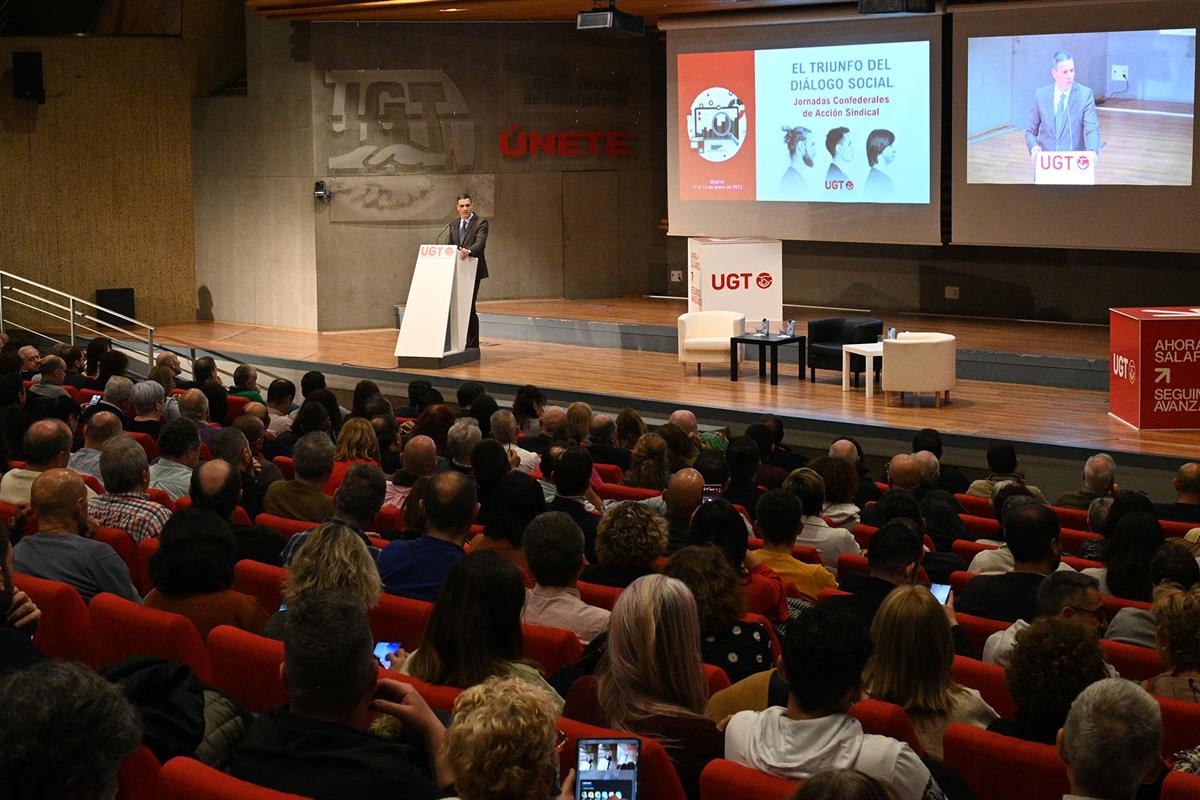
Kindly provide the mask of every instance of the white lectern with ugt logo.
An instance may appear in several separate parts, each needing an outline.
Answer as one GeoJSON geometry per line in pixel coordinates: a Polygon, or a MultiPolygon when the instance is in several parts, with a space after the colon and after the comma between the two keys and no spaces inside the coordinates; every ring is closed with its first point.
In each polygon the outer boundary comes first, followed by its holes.
{"type": "Polygon", "coordinates": [[[759,322],[764,318],[774,322],[782,321],[782,244],[780,240],[747,238],[688,238],[688,286],[689,312],[716,310],[736,311],[745,315],[747,329],[757,330],[759,322]]]}
{"type": "Polygon", "coordinates": [[[446,367],[479,359],[479,349],[465,347],[477,262],[477,258],[459,258],[458,248],[452,245],[421,244],[400,327],[395,352],[398,367],[446,367]]]}

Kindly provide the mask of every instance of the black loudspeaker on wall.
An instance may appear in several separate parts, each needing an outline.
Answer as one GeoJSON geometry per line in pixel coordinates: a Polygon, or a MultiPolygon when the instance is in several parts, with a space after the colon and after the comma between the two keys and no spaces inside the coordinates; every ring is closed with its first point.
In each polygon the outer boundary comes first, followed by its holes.
{"type": "Polygon", "coordinates": [[[13,65],[12,69],[14,98],[20,100],[26,100],[35,102],[39,104],[45,104],[45,92],[43,80],[43,70],[42,53],[38,51],[17,51],[12,52],[13,65]]]}
{"type": "MultiPolygon", "coordinates": [[[[95,301],[97,305],[101,306],[130,318],[136,318],[135,311],[135,297],[133,288],[118,288],[114,289],[97,289],[95,301]]],[[[97,315],[100,320],[123,327],[129,324],[126,321],[110,313],[101,310],[97,315]]]]}
{"type": "Polygon", "coordinates": [[[934,0],[859,0],[859,13],[863,14],[880,13],[901,13],[905,12],[920,13],[931,13],[934,9],[934,0]]]}

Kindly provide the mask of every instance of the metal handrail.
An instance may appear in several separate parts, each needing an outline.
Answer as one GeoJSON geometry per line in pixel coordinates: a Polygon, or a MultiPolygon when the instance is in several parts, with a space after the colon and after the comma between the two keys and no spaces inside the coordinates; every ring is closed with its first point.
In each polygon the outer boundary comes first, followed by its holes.
{"type": "MultiPolygon", "coordinates": [[[[4,317],[5,302],[32,310],[59,322],[67,322],[69,329],[69,344],[76,345],[77,328],[99,335],[106,335],[84,323],[89,322],[119,332],[123,338],[132,338],[145,345],[147,369],[153,368],[155,359],[154,342],[155,327],[98,304],[45,285],[8,271],[0,270],[0,333],[9,326],[42,336],[44,334],[4,317]],[[81,304],[146,330],[144,337],[78,308],[81,304]],[[17,281],[65,301],[65,304],[8,283],[17,281]],[[16,294],[66,312],[66,317],[19,299],[16,294]]],[[[134,353],[139,352],[141,348],[130,348],[134,353]]]]}

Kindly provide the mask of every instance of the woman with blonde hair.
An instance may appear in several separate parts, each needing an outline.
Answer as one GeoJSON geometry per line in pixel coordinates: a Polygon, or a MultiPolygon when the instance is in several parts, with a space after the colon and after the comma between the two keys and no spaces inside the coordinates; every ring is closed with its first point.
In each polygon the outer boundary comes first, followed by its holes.
{"type": "Polygon", "coordinates": [[[546,800],[556,787],[559,748],[562,742],[556,722],[560,703],[551,693],[518,678],[496,676],[464,691],[454,702],[452,719],[443,739],[444,760],[453,775],[459,800],[546,800]]]}
{"type": "Polygon", "coordinates": [[[629,450],[633,450],[641,436],[647,432],[646,426],[638,413],[629,407],[619,412],[615,421],[616,428],[615,441],[616,446],[629,450]]]}
{"type": "Polygon", "coordinates": [[[931,758],[941,761],[943,733],[949,724],[959,722],[985,728],[997,719],[998,715],[982,698],[977,690],[957,685],[951,677],[954,648],[950,619],[953,612],[943,605],[923,586],[904,586],[890,591],[876,615],[870,632],[875,647],[864,674],[866,689],[871,698],[894,703],[905,709],[921,743],[931,758]]]}
{"type": "Polygon", "coordinates": [[[667,441],[655,433],[645,433],[637,441],[632,453],[630,468],[625,472],[622,485],[639,488],[661,491],[667,486],[667,441]]]}
{"type": "Polygon", "coordinates": [[[1157,650],[1168,666],[1167,671],[1144,682],[1144,688],[1152,694],[1193,703],[1200,703],[1200,586],[1186,591],[1169,584],[1160,586],[1155,592],[1153,614],[1156,620],[1157,650]]]}
{"type": "Polygon", "coordinates": [[[654,573],[638,579],[622,592],[611,613],[607,651],[596,674],[578,679],[569,690],[564,715],[575,720],[658,739],[668,751],[689,800],[699,799],[699,776],[705,765],[724,755],[724,736],[713,721],[703,715],[708,692],[700,652],[699,614],[690,590],[681,581],[654,573]]]}
{"type": "Polygon", "coordinates": [[[351,417],[344,422],[337,436],[333,470],[324,487],[325,494],[333,495],[352,466],[359,463],[368,463],[379,467],[380,457],[378,438],[369,420],[361,417],[351,417]]]}
{"type": "Polygon", "coordinates": [[[598,562],[587,566],[581,576],[584,582],[624,588],[638,578],[653,572],[655,560],[664,554],[668,539],[667,521],[648,507],[634,501],[623,501],[609,508],[598,525],[595,546],[598,562]]]}
{"type": "Polygon", "coordinates": [[[351,590],[361,601],[365,610],[376,606],[383,587],[377,567],[363,538],[354,530],[339,522],[325,522],[309,535],[293,556],[283,587],[282,604],[266,623],[265,635],[282,641],[287,608],[295,603],[298,598],[310,590],[338,588],[351,590]]]}
{"type": "Polygon", "coordinates": [[[590,427],[593,415],[593,411],[590,405],[584,402],[577,401],[570,404],[567,409],[566,416],[566,427],[564,433],[567,439],[576,444],[585,445],[590,432],[590,427]]]}

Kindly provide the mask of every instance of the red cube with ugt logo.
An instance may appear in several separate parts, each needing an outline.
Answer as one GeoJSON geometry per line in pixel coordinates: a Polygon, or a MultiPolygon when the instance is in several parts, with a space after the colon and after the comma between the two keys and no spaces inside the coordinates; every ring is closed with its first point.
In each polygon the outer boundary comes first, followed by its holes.
{"type": "Polygon", "coordinates": [[[1110,414],[1137,429],[1200,429],[1200,307],[1110,308],[1110,353],[1109,372],[1110,414]]]}

